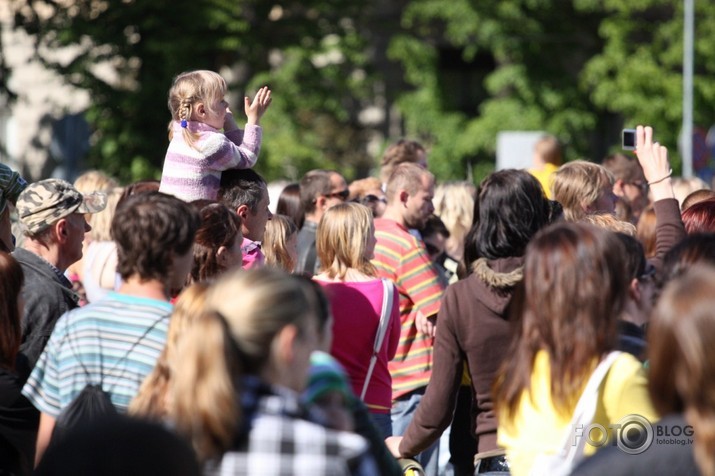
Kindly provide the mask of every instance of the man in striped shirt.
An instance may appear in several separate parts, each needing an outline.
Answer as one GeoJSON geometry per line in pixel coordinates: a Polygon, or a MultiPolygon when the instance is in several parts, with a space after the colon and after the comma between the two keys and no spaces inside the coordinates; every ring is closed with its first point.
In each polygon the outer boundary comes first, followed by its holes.
{"type": "MultiPolygon", "coordinates": [[[[398,289],[401,324],[401,334],[396,356],[388,365],[393,381],[393,406],[392,410],[393,434],[401,435],[408,425],[430,379],[432,367],[432,351],[434,332],[434,320],[439,310],[440,301],[444,290],[421,239],[410,233],[410,229],[421,229],[433,211],[434,177],[430,172],[414,163],[402,163],[394,169],[387,184],[387,206],[383,217],[375,220],[375,236],[377,241],[373,263],[377,268],[379,276],[393,281],[398,289]]],[[[428,474],[436,474],[438,457],[436,445],[422,453],[419,459],[428,474]]]]}
{"type": "Polygon", "coordinates": [[[181,288],[193,262],[192,247],[199,220],[198,214],[187,204],[172,196],[157,192],[134,195],[118,206],[110,233],[117,245],[118,270],[123,282],[117,292],[110,292],[103,299],[66,313],[59,319],[48,342],[22,392],[41,413],[37,444],[36,462],[40,459],[49,442],[58,416],[79,394],[87,384],[101,385],[118,411],[124,413],[145,377],[153,368],[164,346],[172,307],[169,302],[170,290],[181,288]]]}

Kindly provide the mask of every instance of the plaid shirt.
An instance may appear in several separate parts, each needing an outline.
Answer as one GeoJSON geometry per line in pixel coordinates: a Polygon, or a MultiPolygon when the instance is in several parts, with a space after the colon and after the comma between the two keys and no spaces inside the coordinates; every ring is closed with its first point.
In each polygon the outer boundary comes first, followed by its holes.
{"type": "Polygon", "coordinates": [[[278,476],[309,475],[313,476],[330,475],[371,475],[378,474],[374,461],[368,454],[368,443],[358,434],[334,431],[316,423],[316,416],[300,404],[298,394],[284,388],[268,386],[259,382],[256,378],[247,377],[242,380],[240,389],[244,421],[233,448],[225,453],[220,460],[209,461],[204,467],[203,475],[262,475],[278,476]]]}

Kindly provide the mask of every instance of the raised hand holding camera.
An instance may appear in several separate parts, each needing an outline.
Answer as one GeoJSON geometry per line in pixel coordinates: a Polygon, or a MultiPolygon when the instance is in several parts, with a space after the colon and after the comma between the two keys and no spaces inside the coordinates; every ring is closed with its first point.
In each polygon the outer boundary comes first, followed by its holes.
{"type": "Polygon", "coordinates": [[[639,125],[636,129],[636,146],[635,153],[643,170],[647,182],[651,189],[652,197],[654,201],[666,198],[674,198],[674,195],[670,178],[672,171],[668,158],[668,153],[667,148],[657,142],[653,142],[653,131],[652,127],[639,125]]]}

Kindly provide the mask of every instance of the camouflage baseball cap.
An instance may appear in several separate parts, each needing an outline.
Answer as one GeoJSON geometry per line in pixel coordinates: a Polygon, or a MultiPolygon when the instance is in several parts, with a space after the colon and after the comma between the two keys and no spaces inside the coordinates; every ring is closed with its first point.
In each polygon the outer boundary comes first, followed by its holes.
{"type": "Polygon", "coordinates": [[[26,228],[29,233],[38,233],[58,220],[74,213],[95,213],[103,210],[106,205],[106,194],[99,192],[83,195],[69,182],[59,179],[47,179],[30,184],[20,195],[17,201],[17,209],[20,221],[26,228]]]}
{"type": "Polygon", "coordinates": [[[4,164],[0,164],[0,214],[4,211],[8,202],[15,204],[20,194],[27,186],[27,182],[21,177],[19,173],[14,171],[4,164]]]}

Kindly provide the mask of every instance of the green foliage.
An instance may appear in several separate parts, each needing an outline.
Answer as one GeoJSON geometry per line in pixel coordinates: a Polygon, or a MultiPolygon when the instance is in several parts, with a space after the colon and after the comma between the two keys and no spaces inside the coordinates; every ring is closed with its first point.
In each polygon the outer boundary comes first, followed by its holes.
{"type": "Polygon", "coordinates": [[[372,80],[366,66],[365,43],[347,21],[341,35],[331,34],[317,41],[311,48],[292,46],[272,54],[279,56],[278,65],[269,72],[256,75],[251,82],[255,85],[270,84],[276,93],[272,104],[263,121],[265,131],[261,165],[270,177],[285,177],[296,180],[306,171],[313,168],[337,168],[349,179],[364,174],[373,165],[364,148],[365,141],[363,126],[359,123],[357,115],[362,106],[367,105],[369,100],[369,86],[372,80]]]}
{"type": "MultiPolygon", "coordinates": [[[[587,91],[580,87],[578,77],[582,65],[598,50],[599,44],[593,41],[601,16],[597,13],[576,11],[568,2],[539,0],[498,0],[473,2],[462,0],[447,3],[434,0],[412,1],[405,14],[405,25],[412,34],[394,41],[391,50],[393,57],[404,65],[407,79],[415,88],[401,104],[408,130],[428,140],[432,147],[430,162],[443,178],[461,178],[470,164],[493,163],[497,133],[503,130],[548,130],[559,135],[570,147],[566,152],[573,157],[585,150],[588,143],[588,129],[594,127],[597,118],[588,99],[587,91]],[[430,102],[430,98],[451,93],[439,90],[444,86],[434,67],[429,68],[424,55],[416,54],[421,48],[434,50],[436,46],[458,50],[466,67],[480,68],[479,62],[489,58],[494,66],[485,70],[471,87],[483,89],[485,94],[475,110],[467,111],[446,110],[430,102]],[[418,97],[423,99],[423,106],[429,108],[429,114],[414,107],[418,97]],[[409,73],[420,70],[420,76],[409,73]]],[[[489,170],[482,166],[477,170],[489,170]]]]}
{"type": "MultiPolygon", "coordinates": [[[[680,159],[675,147],[681,127],[682,113],[683,2],[660,0],[642,0],[637,2],[606,2],[612,12],[601,24],[600,33],[606,42],[602,51],[590,60],[581,77],[582,83],[592,91],[591,98],[595,106],[622,116],[627,125],[650,124],[654,126],[658,140],[670,147],[677,163],[680,159]]],[[[697,0],[695,4],[696,34],[695,39],[694,124],[708,127],[715,122],[715,112],[711,106],[715,97],[715,83],[712,79],[715,72],[715,13],[707,1],[697,0]]]]}
{"type": "MultiPolygon", "coordinates": [[[[618,147],[620,139],[618,132],[623,125],[650,124],[655,127],[658,138],[670,148],[676,165],[679,159],[676,145],[682,119],[682,2],[659,0],[620,1],[564,0],[415,0],[410,3],[403,16],[404,32],[393,39],[390,53],[404,67],[406,80],[414,89],[404,94],[399,102],[408,132],[428,142],[432,148],[430,163],[442,178],[459,178],[467,164],[493,163],[497,132],[504,130],[544,130],[557,135],[566,145],[567,159],[580,157],[595,160],[618,147]],[[437,99],[453,93],[439,77],[437,51],[451,48],[460,52],[465,67],[478,69],[485,58],[491,58],[495,65],[470,84],[486,93],[475,110],[461,110],[437,99]]],[[[715,13],[706,0],[696,0],[696,36],[695,123],[707,127],[715,122],[715,113],[710,105],[715,97],[715,51],[715,13]]]]}

